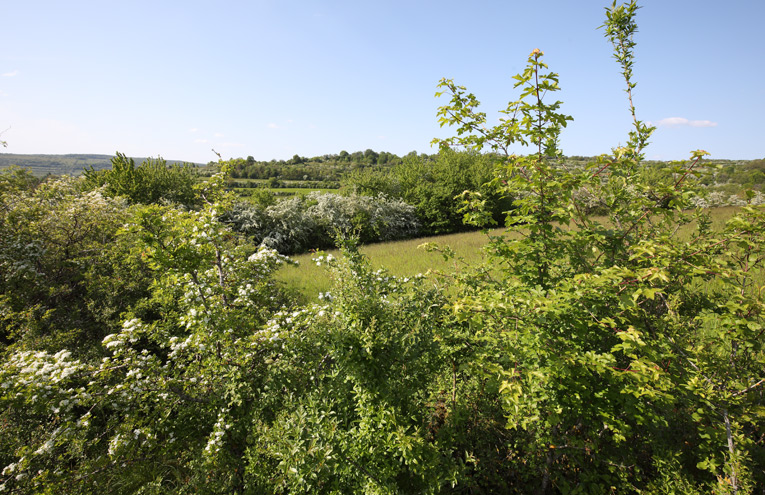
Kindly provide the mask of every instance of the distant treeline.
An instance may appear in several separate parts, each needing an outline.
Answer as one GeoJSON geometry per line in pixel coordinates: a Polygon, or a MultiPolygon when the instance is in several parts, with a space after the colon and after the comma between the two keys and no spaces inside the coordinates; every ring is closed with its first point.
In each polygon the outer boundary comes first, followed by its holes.
{"type": "MultiPolygon", "coordinates": [[[[311,157],[304,157],[296,154],[289,160],[260,161],[251,156],[230,159],[232,166],[231,179],[241,179],[293,181],[300,181],[305,184],[312,183],[310,187],[336,188],[349,174],[378,169],[386,170],[402,164],[405,158],[435,161],[438,153],[430,155],[413,151],[402,157],[390,152],[367,149],[350,153],[344,150],[336,154],[328,154],[311,157]]],[[[99,170],[111,168],[112,155],[88,154],[68,154],[64,155],[0,153],[0,169],[16,166],[29,170],[36,177],[68,175],[77,176],[90,169],[99,170]]],[[[765,183],[765,158],[756,160],[709,160],[708,164],[717,166],[703,180],[706,186],[721,189],[728,194],[733,194],[743,188],[762,191],[765,183]]],[[[571,156],[563,159],[564,166],[583,167],[595,157],[571,156]]],[[[192,163],[201,176],[210,176],[218,170],[218,162],[210,162],[205,165],[192,163]]],[[[644,166],[658,170],[671,168],[671,162],[645,161],[644,166]]],[[[166,160],[167,166],[180,165],[186,163],[178,160],[166,160]]],[[[270,187],[286,187],[284,183],[278,184],[274,181],[270,187]]],[[[237,187],[253,187],[249,184],[243,183],[237,187]]],[[[134,158],[137,163],[143,162],[145,158],[134,158]]],[[[289,187],[302,187],[290,184],[289,187]]]]}
{"type": "MultiPolygon", "coordinates": [[[[252,155],[245,158],[233,158],[229,162],[232,166],[231,179],[237,179],[297,181],[320,183],[334,183],[343,182],[347,175],[372,170],[388,170],[400,165],[407,159],[416,159],[433,162],[437,159],[438,153],[431,154],[411,152],[403,156],[384,151],[378,152],[369,149],[350,153],[344,150],[337,154],[327,154],[308,158],[296,154],[289,160],[258,161],[252,155]]],[[[742,187],[750,189],[761,190],[765,180],[765,159],[753,160],[724,160],[708,160],[707,167],[715,166],[709,172],[704,180],[707,186],[720,186],[728,184],[737,190],[742,187]]],[[[562,158],[562,167],[582,168],[594,161],[596,157],[580,156],[570,156],[562,158]]],[[[671,170],[672,161],[647,161],[643,163],[647,169],[658,170],[671,170]]],[[[210,176],[218,170],[218,162],[210,162],[199,169],[202,176],[210,176]]],[[[331,184],[323,187],[337,187],[331,184]]],[[[238,187],[248,187],[246,184],[238,187]]]]}
{"type": "MultiPolygon", "coordinates": [[[[290,160],[281,160],[259,161],[252,157],[231,159],[232,168],[231,179],[272,179],[329,182],[337,182],[349,171],[372,166],[392,166],[402,162],[402,157],[386,151],[376,152],[368,148],[365,152],[359,151],[351,153],[344,150],[337,154],[328,154],[308,158],[295,154],[290,160]]],[[[203,175],[212,175],[217,169],[217,162],[210,162],[201,170],[203,175]]],[[[417,157],[417,151],[412,151],[407,156],[413,155],[417,157]]]]}

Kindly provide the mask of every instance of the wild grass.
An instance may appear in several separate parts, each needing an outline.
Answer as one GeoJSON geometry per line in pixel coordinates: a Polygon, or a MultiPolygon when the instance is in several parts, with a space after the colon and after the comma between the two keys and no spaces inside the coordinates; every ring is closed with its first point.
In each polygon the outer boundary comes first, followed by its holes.
{"type": "Polygon", "coordinates": [[[270,188],[269,190],[274,193],[278,195],[284,195],[307,194],[316,191],[323,193],[321,194],[330,193],[337,193],[337,189],[323,188],[294,188],[286,187],[284,188],[270,188]]]}
{"type": "MultiPolygon", "coordinates": [[[[338,189],[322,188],[261,188],[267,190],[278,197],[287,197],[297,195],[305,195],[316,191],[323,194],[330,193],[337,193],[338,189]]],[[[231,188],[235,193],[245,200],[249,199],[258,188],[231,188]]]]}
{"type": "MultiPolygon", "coordinates": [[[[486,232],[477,231],[374,244],[361,247],[360,251],[369,259],[371,266],[375,269],[384,268],[393,275],[404,277],[410,277],[420,273],[425,275],[432,271],[441,271],[447,273],[454,273],[465,269],[465,264],[474,266],[486,261],[485,247],[489,240],[488,235],[500,235],[507,232],[503,227],[486,232]],[[450,248],[456,255],[454,259],[447,261],[439,252],[429,251],[421,246],[427,242],[450,248]]],[[[292,259],[298,262],[298,266],[286,266],[277,273],[277,279],[309,301],[315,301],[319,293],[329,291],[331,283],[325,266],[317,266],[313,259],[319,255],[315,252],[293,256],[292,259]]],[[[724,207],[710,210],[713,230],[719,230],[739,209],[735,207],[724,207]]],[[[693,229],[693,226],[684,226],[678,233],[678,240],[687,239],[693,229]]],[[[324,253],[339,256],[339,250],[331,250],[324,253]]]]}
{"type": "MultiPolygon", "coordinates": [[[[453,260],[448,261],[438,252],[427,250],[420,246],[426,243],[432,243],[450,248],[468,264],[477,264],[485,260],[483,249],[489,239],[485,233],[479,231],[469,232],[366,245],[360,248],[360,252],[366,256],[374,269],[384,268],[392,275],[403,277],[425,274],[436,270],[452,272],[462,269],[463,264],[453,260]]],[[[330,287],[330,281],[325,266],[318,266],[313,260],[320,254],[316,253],[307,253],[291,257],[298,262],[298,266],[286,266],[277,273],[277,279],[298,292],[310,300],[314,300],[320,292],[327,292],[330,287]]],[[[332,254],[336,257],[340,256],[339,250],[329,250],[321,254],[332,254]]],[[[502,233],[505,229],[495,229],[489,233],[496,235],[502,233]]]]}

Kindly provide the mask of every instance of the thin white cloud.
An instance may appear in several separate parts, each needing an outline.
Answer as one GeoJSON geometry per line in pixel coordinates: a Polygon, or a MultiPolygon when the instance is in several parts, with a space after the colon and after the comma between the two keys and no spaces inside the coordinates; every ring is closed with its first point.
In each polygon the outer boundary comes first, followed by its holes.
{"type": "Polygon", "coordinates": [[[198,139],[194,140],[195,143],[199,143],[201,144],[208,143],[208,140],[206,139],[198,139]]]}
{"type": "Polygon", "coordinates": [[[707,120],[693,120],[688,123],[692,127],[716,127],[718,124],[714,122],[707,120]]]}
{"type": "Polygon", "coordinates": [[[269,128],[273,129],[277,129],[280,127],[275,123],[270,123],[266,126],[269,128]]]}
{"type": "Polygon", "coordinates": [[[197,128],[192,128],[188,130],[190,131],[188,132],[195,133],[199,131],[199,129],[197,128]]]}
{"type": "Polygon", "coordinates": [[[2,77],[14,77],[18,75],[19,73],[18,69],[13,71],[5,73],[2,74],[2,77]]]}
{"type": "Polygon", "coordinates": [[[716,127],[718,123],[707,120],[691,120],[681,117],[668,117],[660,120],[656,122],[652,122],[649,124],[658,127],[679,127],[683,126],[696,127],[716,127]]]}
{"type": "Polygon", "coordinates": [[[218,138],[223,137],[224,137],[224,134],[220,133],[214,133],[214,137],[218,138]]]}
{"type": "Polygon", "coordinates": [[[672,117],[666,118],[660,120],[652,125],[659,126],[680,126],[688,124],[688,119],[683,118],[679,117],[672,117]]]}

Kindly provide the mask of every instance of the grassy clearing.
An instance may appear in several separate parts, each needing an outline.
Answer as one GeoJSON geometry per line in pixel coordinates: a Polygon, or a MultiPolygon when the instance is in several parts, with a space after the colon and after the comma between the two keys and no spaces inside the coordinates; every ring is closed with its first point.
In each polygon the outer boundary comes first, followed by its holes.
{"type": "MultiPolygon", "coordinates": [[[[297,194],[306,195],[312,192],[317,191],[323,194],[330,193],[337,193],[338,189],[320,188],[263,188],[279,197],[285,197],[297,195],[297,194]]],[[[246,200],[251,197],[258,188],[231,188],[237,195],[246,200]]]]}
{"type": "MultiPolygon", "coordinates": [[[[419,246],[425,243],[434,243],[440,246],[448,246],[467,263],[474,265],[484,260],[483,248],[488,240],[486,234],[478,231],[375,244],[364,246],[359,250],[369,259],[374,269],[384,268],[394,275],[404,277],[435,270],[458,271],[465,266],[453,260],[447,262],[439,252],[429,252],[419,246]]],[[[277,274],[277,278],[288,286],[297,290],[311,300],[315,299],[319,292],[326,292],[330,287],[330,281],[326,269],[317,265],[311,260],[317,257],[317,253],[309,253],[291,257],[300,265],[283,267],[277,274]]],[[[505,229],[496,229],[490,233],[497,235],[502,233],[505,229]]],[[[326,252],[339,257],[339,250],[331,250],[326,252]]]]}
{"type": "Polygon", "coordinates": [[[311,192],[317,191],[323,194],[328,193],[337,193],[338,189],[320,188],[274,188],[268,189],[277,195],[288,195],[303,194],[307,194],[311,192]]]}
{"type": "MultiPolygon", "coordinates": [[[[456,258],[462,258],[468,265],[477,265],[485,260],[484,248],[488,241],[487,235],[481,232],[462,233],[375,244],[364,246],[359,250],[369,259],[374,269],[384,268],[394,275],[404,277],[413,276],[419,273],[426,274],[430,271],[441,271],[449,273],[458,272],[464,268],[464,264],[454,260],[446,261],[440,253],[428,251],[419,247],[425,243],[434,243],[442,247],[450,247],[456,254],[456,258]]],[[[309,301],[315,300],[319,292],[329,291],[331,283],[325,268],[318,266],[311,259],[318,257],[314,252],[291,257],[300,265],[283,267],[277,274],[277,279],[306,297],[309,301]]],[[[714,230],[721,229],[724,225],[739,209],[734,207],[714,208],[711,213],[714,230]]],[[[681,240],[688,235],[693,227],[686,226],[677,234],[681,240]]],[[[501,235],[506,229],[500,228],[489,231],[490,235],[501,235]]],[[[338,249],[326,252],[339,257],[338,249]]]]}

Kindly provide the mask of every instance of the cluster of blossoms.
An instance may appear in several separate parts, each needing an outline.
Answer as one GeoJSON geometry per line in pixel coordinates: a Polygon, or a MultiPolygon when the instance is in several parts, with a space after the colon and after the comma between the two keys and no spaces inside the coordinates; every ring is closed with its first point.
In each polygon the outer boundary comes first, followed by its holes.
{"type": "Polygon", "coordinates": [[[179,317],[179,323],[183,324],[189,330],[198,325],[203,327],[208,325],[210,321],[210,317],[206,314],[207,312],[203,304],[196,307],[192,306],[187,310],[186,314],[179,317]]]}
{"type": "Polygon", "coordinates": [[[168,356],[171,361],[178,358],[189,350],[193,352],[204,352],[206,349],[207,340],[203,335],[197,334],[190,334],[184,339],[174,336],[169,339],[169,346],[171,351],[168,356]]]}
{"type": "Polygon", "coordinates": [[[124,322],[122,329],[120,332],[108,335],[101,341],[105,348],[114,352],[119,352],[119,348],[124,346],[129,343],[134,343],[138,341],[142,328],[142,322],[138,319],[131,319],[124,322]]]}
{"type": "Polygon", "coordinates": [[[325,255],[321,255],[315,258],[312,258],[312,260],[316,265],[317,266],[322,266],[323,263],[330,265],[332,265],[336,260],[336,259],[332,254],[329,254],[325,255]]]}
{"type": "Polygon", "coordinates": [[[253,263],[257,263],[269,265],[272,264],[280,265],[290,259],[285,256],[280,255],[276,250],[262,247],[248,257],[248,262],[253,263]]]}
{"type": "Polygon", "coordinates": [[[334,299],[332,295],[329,291],[324,293],[320,292],[318,294],[318,299],[321,301],[325,301],[330,302],[334,299]]]}
{"type": "Polygon", "coordinates": [[[211,458],[220,451],[223,445],[223,439],[226,431],[230,429],[232,425],[225,410],[220,410],[217,420],[213,427],[204,450],[206,456],[211,458]]]}
{"type": "Polygon", "coordinates": [[[247,258],[247,269],[256,277],[262,280],[270,276],[276,270],[284,264],[297,264],[288,257],[280,254],[274,249],[268,248],[261,246],[258,250],[247,258]]]}
{"type": "Polygon", "coordinates": [[[52,355],[43,351],[23,351],[11,355],[0,373],[0,391],[7,399],[27,401],[31,405],[37,404],[47,409],[54,414],[71,410],[74,406],[84,403],[89,397],[84,388],[80,387],[66,387],[70,380],[87,370],[87,366],[77,360],[70,360],[71,352],[64,350],[52,355]]]}
{"type": "Polygon", "coordinates": [[[754,191],[751,200],[745,199],[736,194],[727,194],[720,191],[714,191],[704,196],[695,196],[691,201],[694,207],[700,208],[704,208],[728,206],[744,206],[748,204],[755,205],[760,205],[765,204],[765,194],[759,191],[754,191]]]}
{"type": "Polygon", "coordinates": [[[150,446],[154,444],[157,438],[155,434],[145,428],[130,428],[126,426],[122,428],[119,432],[112,437],[109,442],[108,454],[110,458],[114,459],[119,457],[126,449],[133,445],[137,444],[141,446],[150,446]]]}
{"type": "Polygon", "coordinates": [[[191,229],[190,244],[195,246],[204,245],[210,242],[215,236],[216,232],[211,223],[205,218],[200,218],[203,213],[199,212],[200,213],[192,213],[193,219],[197,221],[197,224],[191,229]]]}
{"type": "MultiPolygon", "coordinates": [[[[24,467],[27,462],[26,457],[23,457],[16,462],[11,463],[5,467],[2,471],[2,476],[8,476],[6,477],[14,476],[16,481],[22,481],[26,477],[26,473],[24,471],[24,467]]],[[[0,492],[4,492],[8,489],[7,484],[7,479],[5,483],[0,484],[0,492]]]]}
{"type": "Polygon", "coordinates": [[[2,475],[8,477],[0,487],[0,491],[6,490],[8,480],[21,481],[29,476],[33,459],[40,456],[47,456],[77,428],[84,428],[88,426],[88,417],[73,424],[67,423],[65,418],[72,418],[75,408],[91,404],[93,398],[84,386],[78,382],[90,372],[90,367],[78,360],[72,360],[70,351],[63,350],[53,354],[42,351],[22,351],[11,354],[0,371],[0,397],[7,403],[15,404],[17,410],[53,418],[65,421],[40,439],[39,445],[30,444],[28,450],[14,462],[6,466],[2,471],[2,475]]]}
{"type": "MultiPolygon", "coordinates": [[[[266,324],[263,330],[259,332],[259,335],[266,336],[272,341],[277,341],[286,338],[288,334],[312,324],[315,317],[323,317],[333,314],[338,317],[340,312],[330,313],[330,305],[310,305],[294,311],[280,311],[273,314],[266,324]]],[[[330,293],[326,293],[323,298],[326,300],[330,293]]]]}
{"type": "Polygon", "coordinates": [[[83,366],[79,360],[70,361],[71,352],[63,350],[51,355],[44,351],[24,351],[13,354],[6,363],[5,369],[15,368],[15,375],[18,379],[17,384],[28,385],[36,383],[57,384],[78,372],[82,371],[83,366]]]}

